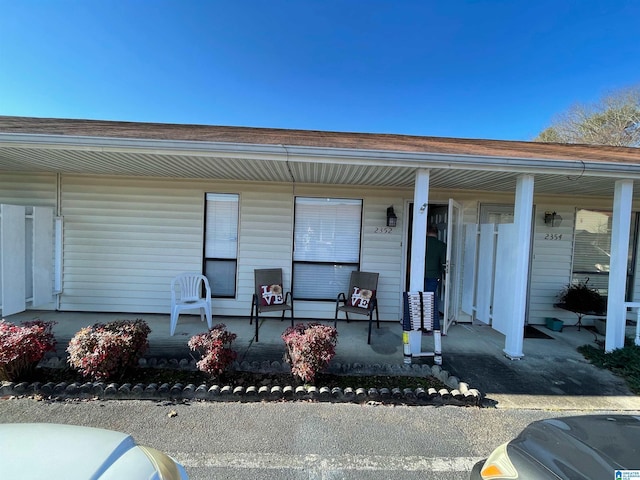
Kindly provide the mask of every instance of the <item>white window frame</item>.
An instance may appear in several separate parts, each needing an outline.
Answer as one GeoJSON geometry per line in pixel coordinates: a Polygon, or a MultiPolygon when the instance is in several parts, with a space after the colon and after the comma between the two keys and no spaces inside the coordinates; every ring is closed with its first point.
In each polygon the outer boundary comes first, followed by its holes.
{"type": "Polygon", "coordinates": [[[235,298],[237,291],[238,242],[239,222],[239,208],[240,198],[239,194],[223,193],[205,193],[205,221],[203,249],[203,272],[208,279],[211,287],[212,297],[221,298],[235,298]]]}
{"type": "Polygon", "coordinates": [[[359,270],[362,232],[363,199],[339,198],[295,197],[294,220],[293,285],[292,291],[295,299],[302,300],[334,301],[338,293],[346,291],[351,272],[359,270]]]}
{"type": "MultiPolygon", "coordinates": [[[[603,224],[586,225],[583,229],[579,223],[580,212],[592,213],[596,215],[600,214],[608,217],[606,226],[604,227],[607,231],[595,232],[591,233],[604,235],[603,240],[608,241],[608,244],[603,244],[608,248],[602,249],[603,245],[596,245],[594,247],[603,251],[604,256],[610,255],[611,229],[612,215],[614,214],[609,210],[588,209],[576,208],[575,213],[573,248],[571,275],[571,281],[574,285],[579,282],[584,282],[589,279],[588,286],[597,289],[603,296],[608,297],[608,279],[609,277],[608,264],[599,265],[599,263],[594,264],[594,270],[589,270],[582,268],[576,270],[576,257],[578,254],[577,250],[580,246],[577,241],[578,231],[590,228],[595,229],[602,228],[603,224]]],[[[630,299],[633,294],[634,274],[635,270],[637,243],[639,215],[638,212],[632,212],[628,261],[627,270],[627,277],[625,298],[630,299]]],[[[585,258],[593,258],[597,259],[597,255],[584,254],[585,258]]],[[[597,217],[592,222],[597,222],[597,217]]]]}

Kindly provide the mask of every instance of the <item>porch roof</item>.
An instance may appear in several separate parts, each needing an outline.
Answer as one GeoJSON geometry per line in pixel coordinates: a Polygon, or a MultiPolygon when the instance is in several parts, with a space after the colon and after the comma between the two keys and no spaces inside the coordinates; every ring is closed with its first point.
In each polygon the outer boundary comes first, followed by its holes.
{"type": "Polygon", "coordinates": [[[457,190],[514,191],[517,176],[522,173],[535,174],[536,193],[553,194],[612,196],[614,181],[621,178],[640,179],[640,148],[554,144],[530,142],[410,136],[404,135],[314,131],[259,128],[35,118],[0,116],[0,170],[13,171],[219,179],[247,181],[287,182],[388,187],[413,187],[416,168],[431,168],[430,187],[457,190]]]}

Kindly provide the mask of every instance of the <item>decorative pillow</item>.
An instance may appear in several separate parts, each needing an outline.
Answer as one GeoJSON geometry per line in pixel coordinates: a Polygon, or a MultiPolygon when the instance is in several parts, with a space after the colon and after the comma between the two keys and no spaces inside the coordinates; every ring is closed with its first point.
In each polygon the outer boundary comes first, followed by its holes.
{"type": "Polygon", "coordinates": [[[261,295],[260,296],[260,302],[261,306],[266,306],[279,305],[284,304],[284,300],[283,291],[282,285],[276,284],[270,285],[261,285],[260,288],[261,295]]]}
{"type": "Polygon", "coordinates": [[[366,309],[370,308],[370,302],[375,298],[376,290],[362,289],[359,287],[355,286],[351,295],[349,302],[350,306],[366,309]]]}

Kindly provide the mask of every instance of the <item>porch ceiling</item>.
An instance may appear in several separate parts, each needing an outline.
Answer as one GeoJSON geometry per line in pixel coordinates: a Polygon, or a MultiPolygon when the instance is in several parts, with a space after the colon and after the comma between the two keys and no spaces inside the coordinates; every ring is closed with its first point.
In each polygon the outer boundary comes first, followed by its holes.
{"type": "MultiPolygon", "coordinates": [[[[77,146],[73,147],[17,145],[0,143],[0,170],[13,171],[100,175],[141,176],[267,182],[292,182],[314,184],[357,185],[413,188],[417,168],[430,168],[430,187],[434,189],[514,192],[517,176],[528,169],[487,168],[481,166],[477,169],[454,166],[446,161],[434,162],[410,162],[389,158],[372,162],[364,155],[357,155],[353,158],[328,161],[298,152],[290,155],[284,146],[277,155],[251,152],[238,155],[230,150],[223,152],[171,152],[148,149],[143,151],[128,149],[108,149],[77,146]]],[[[535,190],[537,194],[612,196],[616,176],[600,176],[584,175],[577,169],[572,172],[545,173],[535,172],[535,190]]]]}

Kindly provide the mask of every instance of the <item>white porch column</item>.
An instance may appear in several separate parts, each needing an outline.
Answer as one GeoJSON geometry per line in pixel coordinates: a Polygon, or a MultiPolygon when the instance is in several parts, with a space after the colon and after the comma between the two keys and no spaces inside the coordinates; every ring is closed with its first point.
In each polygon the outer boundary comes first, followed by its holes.
{"type": "Polygon", "coordinates": [[[530,250],[533,205],[534,179],[533,175],[520,175],[517,180],[514,213],[514,221],[516,232],[518,251],[514,268],[515,272],[513,290],[513,312],[512,321],[507,324],[505,335],[506,335],[504,352],[510,359],[519,359],[524,356],[523,351],[524,325],[526,310],[527,289],[529,272],[530,250]]]}
{"type": "MultiPolygon", "coordinates": [[[[411,257],[409,291],[415,292],[424,290],[424,283],[426,252],[427,212],[429,193],[429,183],[430,171],[425,169],[419,169],[416,173],[414,192],[414,202],[411,247],[411,257]]],[[[411,331],[409,334],[409,346],[412,355],[420,353],[421,349],[422,333],[418,331],[411,331]]]]}
{"type": "Polygon", "coordinates": [[[410,285],[410,291],[424,291],[424,282],[426,251],[427,211],[429,192],[429,182],[430,170],[420,169],[416,173],[414,192],[414,203],[411,246],[410,285]]]}
{"type": "Polygon", "coordinates": [[[609,272],[607,316],[605,346],[605,352],[610,352],[624,346],[626,318],[626,309],[624,305],[625,299],[629,240],[632,202],[633,196],[633,180],[618,180],[615,184],[612,224],[610,270],[609,272]]]}

